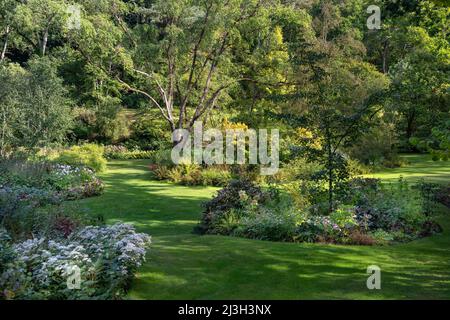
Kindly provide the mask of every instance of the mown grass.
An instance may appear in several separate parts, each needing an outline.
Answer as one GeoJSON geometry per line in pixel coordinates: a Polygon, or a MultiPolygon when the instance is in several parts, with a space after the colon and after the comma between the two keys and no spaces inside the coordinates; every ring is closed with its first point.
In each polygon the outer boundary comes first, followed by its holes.
{"type": "Polygon", "coordinates": [[[423,179],[425,181],[437,183],[450,183],[450,161],[433,161],[431,155],[426,155],[408,154],[401,157],[408,163],[406,166],[399,168],[386,169],[367,175],[369,177],[378,178],[388,182],[396,182],[401,176],[410,182],[417,182],[423,179]]]}
{"type": "MultiPolygon", "coordinates": [[[[153,235],[153,243],[145,264],[140,270],[129,294],[129,299],[450,299],[450,221],[449,210],[441,207],[440,221],[445,230],[442,234],[401,245],[382,247],[343,246],[308,244],[277,243],[219,236],[200,236],[192,234],[192,229],[201,217],[201,202],[210,198],[216,189],[201,187],[186,187],[152,181],[144,160],[129,161],[114,161],[109,164],[109,169],[102,177],[107,184],[107,192],[100,197],[82,201],[95,214],[103,214],[109,223],[123,221],[135,224],[139,231],[153,235]],[[366,270],[369,265],[378,265],[382,272],[382,289],[373,291],[367,289],[366,284],[367,277],[366,270]]],[[[378,177],[385,179],[397,179],[400,172],[406,178],[432,177],[434,181],[449,181],[450,165],[430,163],[426,158],[411,158],[414,169],[404,168],[378,173],[378,177]]]]}

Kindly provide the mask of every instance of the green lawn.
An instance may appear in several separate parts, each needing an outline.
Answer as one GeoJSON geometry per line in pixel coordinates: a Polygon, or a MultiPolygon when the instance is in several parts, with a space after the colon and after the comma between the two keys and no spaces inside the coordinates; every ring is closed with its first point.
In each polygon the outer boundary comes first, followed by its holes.
{"type": "Polygon", "coordinates": [[[367,175],[367,176],[382,179],[390,182],[397,181],[401,175],[407,180],[412,182],[416,182],[422,179],[430,182],[443,183],[450,183],[450,161],[433,161],[429,155],[418,155],[412,154],[410,155],[404,155],[401,157],[410,163],[406,166],[401,168],[385,169],[382,171],[367,175]]]}
{"type": "MultiPolygon", "coordinates": [[[[118,221],[132,222],[142,232],[146,232],[153,236],[153,245],[147,256],[147,261],[140,271],[129,295],[130,299],[381,299],[450,299],[450,218],[448,210],[442,208],[442,225],[446,231],[442,234],[403,245],[384,247],[369,247],[276,243],[218,236],[199,236],[191,233],[201,214],[201,202],[210,198],[216,189],[186,187],[152,181],[144,160],[111,162],[107,173],[102,177],[107,184],[107,191],[103,196],[82,201],[95,214],[103,214],[110,223],[118,221]],[[370,265],[378,265],[382,271],[382,290],[371,291],[366,288],[366,268],[370,265]]],[[[448,181],[450,176],[450,165],[441,163],[421,162],[414,158],[413,167],[387,171],[376,176],[388,179],[397,179],[399,173],[409,177],[432,176],[435,181],[448,181]]]]}

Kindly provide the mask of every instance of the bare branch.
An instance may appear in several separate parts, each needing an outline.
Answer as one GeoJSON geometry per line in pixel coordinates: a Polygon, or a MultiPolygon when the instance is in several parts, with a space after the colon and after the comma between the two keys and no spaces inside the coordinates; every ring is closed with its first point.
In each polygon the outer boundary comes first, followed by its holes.
{"type": "Polygon", "coordinates": [[[127,83],[122,80],[118,77],[116,77],[117,81],[118,81],[127,89],[133,92],[135,92],[143,95],[153,102],[154,105],[158,108],[165,119],[173,126],[173,120],[168,117],[159,103],[148,93],[142,90],[135,88],[131,86],[127,83]]]}

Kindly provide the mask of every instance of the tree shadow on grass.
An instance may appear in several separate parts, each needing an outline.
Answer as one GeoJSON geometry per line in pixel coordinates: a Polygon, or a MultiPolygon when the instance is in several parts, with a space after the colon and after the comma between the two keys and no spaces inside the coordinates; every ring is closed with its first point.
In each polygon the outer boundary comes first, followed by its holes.
{"type": "Polygon", "coordinates": [[[450,273],[448,266],[450,255],[448,250],[435,250],[419,256],[414,254],[414,247],[408,248],[409,252],[404,250],[394,250],[390,247],[381,248],[369,247],[355,247],[278,243],[215,236],[193,237],[188,238],[174,237],[164,237],[155,243],[154,252],[148,255],[151,262],[142,271],[131,295],[133,298],[190,299],[359,299],[429,299],[434,298],[441,299],[450,298],[450,273]],[[379,265],[382,271],[382,290],[369,291],[366,286],[367,277],[366,270],[369,265],[379,265]]]}
{"type": "Polygon", "coordinates": [[[106,192],[101,196],[84,200],[79,202],[95,215],[102,214],[108,222],[112,223],[121,221],[135,224],[139,231],[147,232],[153,235],[160,235],[190,233],[198,222],[202,211],[201,204],[210,199],[216,188],[181,186],[164,182],[152,181],[149,173],[140,169],[136,171],[134,166],[130,172],[114,172],[110,175],[104,175],[103,179],[107,185],[106,192]]]}
{"type": "Polygon", "coordinates": [[[201,202],[209,200],[215,189],[200,187],[185,187],[166,183],[151,181],[151,175],[148,171],[146,161],[129,162],[122,161],[110,164],[110,171],[102,177],[108,185],[106,193],[98,198],[89,199],[82,201],[94,213],[104,215],[108,222],[124,221],[135,224],[139,231],[146,232],[153,236],[154,243],[148,254],[147,261],[140,271],[130,294],[130,298],[143,299],[398,299],[445,299],[450,297],[449,251],[450,237],[447,231],[441,235],[403,245],[386,247],[362,247],[307,244],[278,243],[218,236],[198,236],[190,233],[201,216],[201,202]],[[366,288],[367,270],[368,265],[379,265],[382,272],[382,289],[373,291],[366,288]]]}

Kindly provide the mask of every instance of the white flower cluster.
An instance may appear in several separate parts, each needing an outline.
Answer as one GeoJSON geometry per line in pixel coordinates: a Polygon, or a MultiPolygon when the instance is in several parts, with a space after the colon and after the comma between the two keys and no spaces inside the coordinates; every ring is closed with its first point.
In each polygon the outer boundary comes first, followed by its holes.
{"type": "Polygon", "coordinates": [[[61,175],[61,176],[65,175],[69,175],[76,174],[80,172],[80,168],[79,167],[75,167],[68,165],[61,164],[57,164],[53,166],[53,170],[56,175],[61,175]]]}
{"type": "Polygon", "coordinates": [[[121,274],[127,274],[130,269],[134,269],[140,266],[145,260],[146,249],[151,242],[151,237],[145,234],[140,233],[136,233],[134,227],[128,224],[117,224],[109,227],[100,227],[90,226],[85,228],[79,232],[73,234],[70,238],[71,240],[81,244],[87,248],[89,252],[95,253],[97,255],[102,255],[106,252],[114,252],[121,274]]]}
{"type": "Polygon", "coordinates": [[[69,165],[61,164],[55,164],[53,167],[53,172],[57,175],[62,176],[73,175],[77,175],[83,172],[90,175],[94,175],[94,171],[93,170],[89,168],[83,167],[82,168],[69,165]]]}
{"type": "Polygon", "coordinates": [[[82,289],[90,296],[95,296],[98,285],[94,281],[101,279],[101,283],[110,282],[105,286],[113,287],[124,283],[132,276],[134,272],[145,260],[146,249],[152,240],[149,235],[136,233],[133,226],[125,224],[117,224],[112,226],[98,227],[90,226],[72,234],[69,238],[58,242],[42,238],[29,240],[13,245],[12,248],[16,256],[16,262],[0,275],[0,288],[12,283],[18,283],[16,290],[29,293],[27,297],[41,297],[43,293],[56,296],[61,293],[68,294],[66,282],[69,270],[74,266],[80,267],[81,273],[82,289]]]}
{"type": "Polygon", "coordinates": [[[42,238],[38,239],[27,240],[12,247],[18,255],[19,266],[31,273],[31,276],[36,285],[40,287],[47,287],[57,284],[64,286],[65,282],[64,279],[68,277],[67,270],[72,266],[77,266],[87,273],[94,273],[94,264],[86,248],[76,243],[72,243],[64,244],[42,238]]]}

